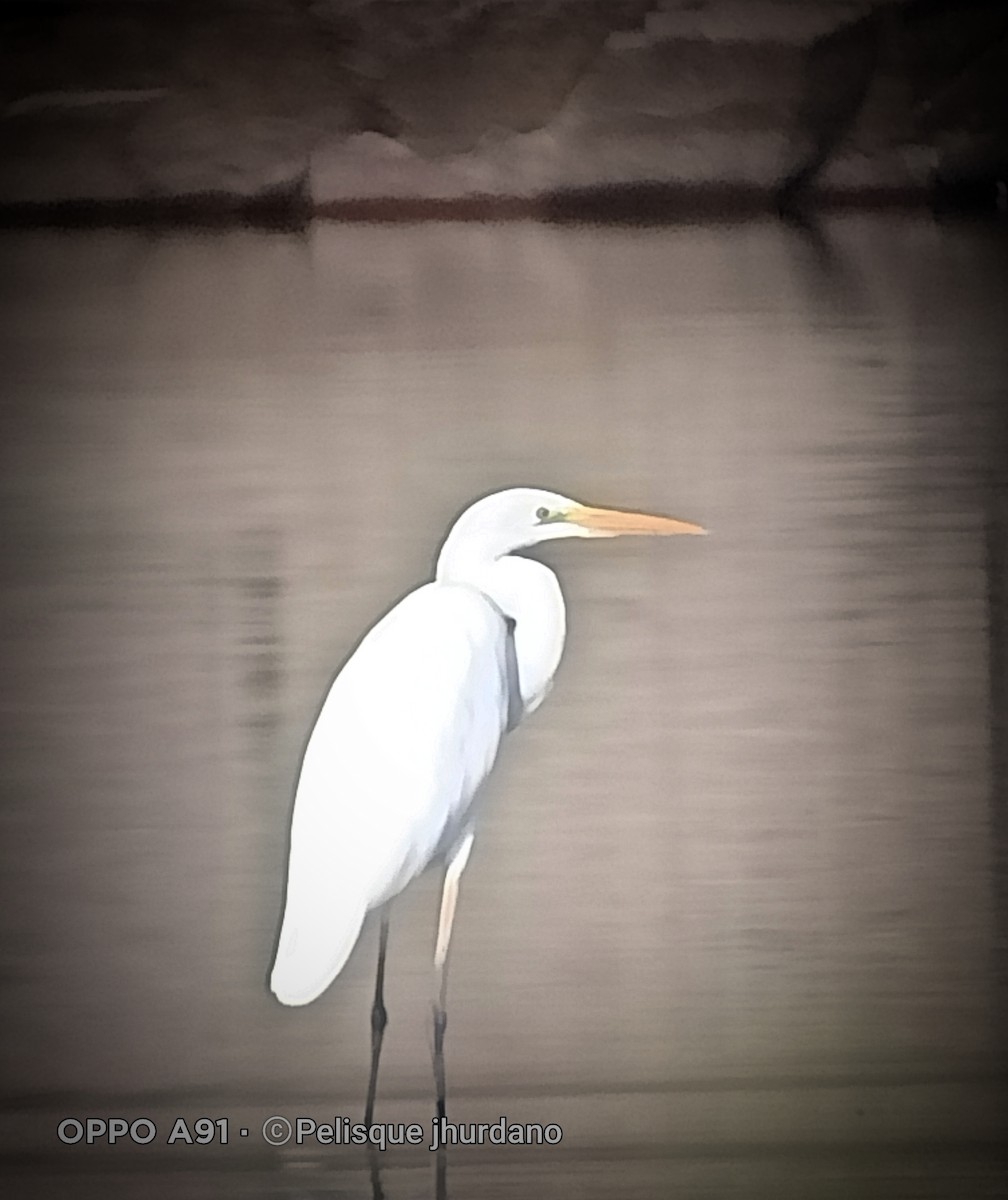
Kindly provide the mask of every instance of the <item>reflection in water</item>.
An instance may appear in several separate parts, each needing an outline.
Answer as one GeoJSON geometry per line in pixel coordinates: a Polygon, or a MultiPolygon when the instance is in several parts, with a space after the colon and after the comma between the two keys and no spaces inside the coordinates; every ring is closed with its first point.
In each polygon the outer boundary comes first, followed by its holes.
{"type": "Polygon", "coordinates": [[[443,1144],[436,1152],[435,1181],[435,1200],[447,1200],[448,1193],[447,1182],[447,1152],[443,1144]]]}
{"type": "MultiPolygon", "coordinates": [[[[376,919],[337,984],[310,1010],[282,1011],[267,994],[294,778],[305,731],[330,678],[376,613],[430,572],[432,544],[469,497],[515,483],[545,484],[595,501],[702,515],[713,537],[659,556],[631,541],[592,555],[573,542],[540,552],[560,574],[572,611],[567,654],[548,704],[516,733],[490,783],[455,934],[448,1066],[458,1120],[557,1121],[565,1131],[555,1156],[452,1154],[450,1191],[601,1195],[992,1195],[1003,1187],[1000,1074],[1005,996],[1003,331],[1007,324],[1002,241],[982,228],[863,217],[828,224],[819,250],[784,226],[610,231],[508,227],[315,228],[305,237],[8,234],[0,244],[9,407],[0,463],[6,539],[0,629],[8,682],[2,727],[4,1128],[48,1161],[57,1096],[162,1116],[206,1104],[255,1131],[272,1112],[357,1113],[366,1085],[376,919]]],[[[429,1121],[428,982],[437,879],[423,877],[399,902],[378,1120],[429,1121]]],[[[445,1185],[447,1164],[389,1154],[376,1166],[311,1147],[286,1148],[243,1177],[242,1195],[425,1195],[445,1185]]],[[[116,1158],[122,1188],[177,1195],[172,1158],[116,1158]]],[[[227,1174],[203,1166],[191,1194],[223,1195],[227,1174]]],[[[77,1194],[110,1193],[95,1152],[77,1194]]],[[[234,1155],[265,1152],[250,1136],[234,1155]]]]}
{"type": "MultiPolygon", "coordinates": [[[[372,1200],[385,1200],[385,1195],[381,1182],[379,1151],[374,1145],[369,1145],[368,1149],[369,1155],[369,1167],[372,1195],[372,1200]]],[[[440,1163],[439,1166],[439,1177],[438,1200],[440,1200],[443,1194],[440,1178],[440,1163]]]]}

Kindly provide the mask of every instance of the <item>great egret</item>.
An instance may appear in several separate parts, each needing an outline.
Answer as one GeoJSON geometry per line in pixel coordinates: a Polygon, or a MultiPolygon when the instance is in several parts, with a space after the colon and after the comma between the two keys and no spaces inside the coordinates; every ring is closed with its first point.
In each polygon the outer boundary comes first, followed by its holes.
{"type": "MultiPolygon", "coordinates": [[[[434,1064],[438,1116],[445,1115],[443,1048],[448,951],[461,876],[473,845],[472,801],[494,763],[502,737],[544,701],[559,663],[565,639],[565,607],[557,576],[543,564],[512,553],[550,539],[704,533],[702,527],[665,516],[588,507],[553,492],[514,487],[482,498],[465,510],[450,529],[438,556],[435,579],[409,593],[372,627],[333,682],[304,752],[292,815],[285,909],[271,979],[271,990],[283,1005],[305,1005],[319,996],[339,974],[356,943],[367,911],[384,906],[435,859],[446,862],[434,958],[434,1064]]],[[[381,917],[376,984],[372,1013],[372,1056],[364,1123],[371,1126],[382,1038],[387,1018],[382,996],[389,914],[386,906],[381,917]]]]}

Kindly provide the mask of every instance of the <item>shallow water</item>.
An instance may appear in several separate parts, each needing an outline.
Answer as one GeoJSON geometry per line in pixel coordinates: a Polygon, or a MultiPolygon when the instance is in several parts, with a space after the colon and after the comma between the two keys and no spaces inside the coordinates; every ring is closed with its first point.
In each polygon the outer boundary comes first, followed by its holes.
{"type": "MultiPolygon", "coordinates": [[[[428,573],[444,529],[473,496],[513,483],[536,483],[594,503],[665,510],[708,526],[711,538],[553,544],[538,555],[560,574],[570,611],[567,653],[549,702],[510,739],[491,780],[455,927],[447,1066],[454,1119],[560,1120],[563,1158],[503,1150],[483,1164],[481,1194],[557,1193],[574,1173],[604,1194],[773,1195],[995,1195],[1005,990],[1004,662],[1006,241],[995,229],[859,216],[805,233],[769,222],[731,228],[563,229],[534,226],[315,227],[309,234],[16,233],[0,239],[5,387],[3,657],[3,988],[5,1148],[41,1186],[52,1164],[75,1163],[102,1189],[108,1153],[61,1147],[52,1130],[62,1116],[251,1113],[358,1113],[363,1098],[376,929],[371,921],[340,980],[308,1009],[282,1010],[265,989],[283,889],[288,814],[300,749],[329,678],[375,616],[428,573]]],[[[395,904],[386,997],[391,1018],[381,1070],[382,1119],[430,1121],[428,991],[438,880],[425,875],[395,904]]],[[[254,1125],[206,1186],[253,1195],[364,1195],[371,1183],[358,1154],[340,1175],[321,1151],[265,1159],[254,1125]]],[[[116,1180],[198,1168],[199,1147],[125,1147],[116,1180]]],[[[436,1179],[424,1152],[385,1164],[387,1196],[429,1195],[436,1179]]],[[[459,1149],[449,1184],[471,1192],[475,1170],[459,1149]]]]}

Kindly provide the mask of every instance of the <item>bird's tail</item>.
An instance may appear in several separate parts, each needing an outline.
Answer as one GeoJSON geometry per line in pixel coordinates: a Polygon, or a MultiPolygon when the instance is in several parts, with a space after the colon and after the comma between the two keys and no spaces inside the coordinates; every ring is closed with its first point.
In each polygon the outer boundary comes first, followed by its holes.
{"type": "MultiPolygon", "coordinates": [[[[281,1003],[292,1006],[305,1005],[317,998],[332,982],[343,968],[357,941],[366,911],[362,903],[330,894],[293,893],[289,889],[282,927],[270,981],[270,989],[281,1003]]],[[[337,889],[325,888],[326,893],[337,889]]]]}

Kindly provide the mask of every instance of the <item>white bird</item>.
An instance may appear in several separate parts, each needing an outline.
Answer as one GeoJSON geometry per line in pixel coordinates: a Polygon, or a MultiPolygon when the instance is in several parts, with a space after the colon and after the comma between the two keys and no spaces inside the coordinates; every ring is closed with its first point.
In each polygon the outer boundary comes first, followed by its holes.
{"type": "MultiPolygon", "coordinates": [[[[408,594],[371,628],[333,682],[305,749],[292,814],[285,909],[271,979],[272,993],[285,1005],[305,1005],[319,996],[339,974],[356,944],[366,913],[387,903],[436,859],[446,863],[435,955],[434,1058],[438,1116],[444,1116],[443,1046],[447,956],[460,879],[473,845],[473,800],[494,764],[503,735],[542,703],[552,684],[565,641],[565,606],[557,577],[546,565],[512,553],[550,539],[702,533],[699,526],[664,516],[588,507],[553,492],[514,487],[482,498],[465,510],[452,526],[437,559],[436,578],[408,594]]],[[[372,1011],[372,1061],[364,1122],[371,1125],[381,1043],[386,1020],[382,989],[389,917],[382,911],[375,999],[372,1011]]]]}

